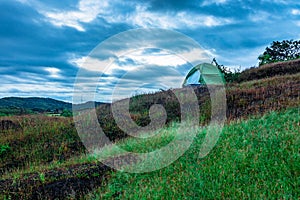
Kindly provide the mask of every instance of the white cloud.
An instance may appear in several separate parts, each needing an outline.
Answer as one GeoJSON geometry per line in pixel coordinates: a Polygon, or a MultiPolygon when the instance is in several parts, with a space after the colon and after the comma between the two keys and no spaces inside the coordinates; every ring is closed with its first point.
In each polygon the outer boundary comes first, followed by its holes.
{"type": "Polygon", "coordinates": [[[68,61],[72,64],[84,69],[91,71],[97,72],[101,72],[107,74],[111,74],[114,70],[118,70],[132,71],[136,70],[141,66],[149,66],[172,67],[176,68],[183,65],[188,64],[188,60],[193,65],[198,64],[204,62],[210,62],[212,58],[216,56],[210,50],[192,49],[188,51],[183,51],[178,55],[162,50],[158,52],[154,52],[146,53],[144,49],[139,49],[122,55],[115,60],[115,59],[111,57],[105,60],[89,57],[74,58],[68,61]],[[122,63],[122,66],[118,65],[118,63],[122,63]],[[129,59],[131,62],[127,62],[129,59]]]}
{"type": "Polygon", "coordinates": [[[183,58],[187,59],[194,65],[199,64],[205,62],[210,62],[213,57],[215,57],[215,55],[212,51],[208,50],[204,50],[202,51],[199,49],[190,49],[192,50],[181,52],[182,59],[183,58]]]}
{"type": "Polygon", "coordinates": [[[52,93],[57,93],[72,92],[72,89],[60,86],[59,84],[56,84],[52,82],[43,82],[45,83],[27,84],[17,84],[19,83],[12,85],[4,85],[0,87],[0,91],[3,92],[7,91],[8,90],[20,90],[24,93],[34,93],[38,92],[51,94],[52,93]]]}
{"type": "Polygon", "coordinates": [[[110,58],[105,60],[101,60],[96,58],[88,57],[90,56],[86,56],[84,57],[72,59],[69,61],[71,64],[75,64],[76,66],[90,71],[103,72],[104,72],[108,65],[112,63],[114,59],[112,58],[110,58]]]}
{"type": "Polygon", "coordinates": [[[205,0],[202,4],[202,6],[205,6],[213,4],[223,4],[228,3],[228,0],[205,0]]]}
{"type": "MultiPolygon", "coordinates": [[[[135,5],[132,3],[125,6],[132,7],[133,11],[129,13],[119,12],[116,11],[116,6],[123,2],[117,0],[108,2],[107,0],[102,1],[98,0],[81,0],[78,5],[78,10],[74,11],[63,11],[59,10],[53,11],[44,11],[42,12],[49,20],[53,24],[58,27],[67,26],[77,29],[79,31],[85,31],[83,23],[90,23],[98,17],[105,19],[109,23],[126,23],[136,27],[140,27],[144,28],[155,27],[170,29],[189,28],[193,29],[199,27],[208,27],[219,26],[234,23],[233,19],[217,17],[210,15],[195,14],[184,12],[168,12],[164,13],[160,12],[152,12],[147,10],[147,4],[142,5],[135,5]]],[[[219,0],[218,3],[225,3],[227,0],[219,0]]]]}
{"type": "Polygon", "coordinates": [[[33,76],[28,76],[28,73],[24,78],[20,78],[13,76],[7,75],[3,77],[5,81],[0,86],[0,93],[4,96],[8,96],[31,97],[52,97],[64,100],[66,100],[70,101],[72,96],[73,91],[73,87],[72,86],[68,87],[66,87],[65,83],[63,86],[61,83],[55,82],[50,82],[43,78],[32,75],[33,76]]]}
{"type": "Polygon", "coordinates": [[[168,29],[178,29],[183,28],[194,29],[200,27],[209,27],[220,26],[229,24],[234,23],[234,20],[227,18],[216,17],[211,15],[205,15],[192,13],[182,12],[172,13],[168,13],[151,12],[147,10],[147,7],[143,6],[138,6],[135,12],[130,15],[124,16],[120,16],[116,18],[111,17],[106,19],[112,22],[127,22],[127,23],[137,27],[147,28],[152,27],[156,27],[168,29]]]}
{"type": "Polygon", "coordinates": [[[113,63],[106,68],[101,69],[101,65],[108,62],[92,58],[87,58],[85,57],[73,60],[72,62],[85,69],[87,69],[92,72],[101,70],[109,77],[99,77],[97,81],[93,79],[85,79],[80,82],[81,83],[80,88],[84,91],[92,91],[95,87],[96,83],[98,86],[96,98],[106,101],[116,100],[132,96],[135,93],[142,92],[150,92],[157,91],[161,88],[167,89],[168,88],[176,88],[181,86],[184,76],[178,66],[188,64],[183,58],[185,57],[192,58],[196,55],[199,55],[199,51],[191,50],[191,52],[183,52],[190,55],[183,55],[181,57],[165,51],[147,51],[140,49],[126,54],[125,54],[118,58],[118,62],[113,63]],[[125,74],[119,74],[119,72],[123,73],[125,74]],[[114,89],[116,93],[113,94],[114,89]]]}
{"type": "Polygon", "coordinates": [[[233,20],[226,18],[222,18],[213,16],[199,15],[193,14],[189,14],[185,12],[182,12],[177,14],[177,20],[179,20],[179,25],[178,23],[179,27],[182,22],[186,27],[190,27],[195,28],[201,26],[211,27],[216,26],[220,26],[229,24],[233,23],[233,20]]]}
{"type": "Polygon", "coordinates": [[[187,63],[188,62],[184,60],[176,55],[174,55],[168,52],[162,51],[154,53],[149,54],[145,54],[142,49],[137,51],[130,53],[132,54],[125,55],[120,59],[127,60],[125,59],[130,59],[137,63],[141,65],[148,65],[167,66],[174,66],[182,65],[187,63]]]}
{"type": "Polygon", "coordinates": [[[27,0],[16,0],[16,1],[24,4],[28,4],[30,2],[27,0]]]}
{"type": "Polygon", "coordinates": [[[54,78],[61,78],[60,74],[59,74],[61,70],[57,68],[51,67],[46,67],[43,69],[49,73],[49,77],[54,78]]]}
{"type": "Polygon", "coordinates": [[[273,16],[269,13],[264,11],[260,11],[254,10],[252,14],[249,15],[249,20],[253,22],[263,22],[270,21],[271,16],[273,18],[275,18],[275,16],[273,16]]]}
{"type": "Polygon", "coordinates": [[[292,9],[291,13],[294,15],[300,15],[300,9],[292,9]]]}
{"type": "Polygon", "coordinates": [[[43,12],[43,13],[50,21],[53,24],[60,27],[63,26],[67,26],[72,27],[78,30],[79,31],[85,31],[85,30],[81,23],[89,23],[93,21],[100,13],[106,13],[108,6],[108,1],[101,0],[81,0],[78,5],[78,10],[76,11],[64,11],[58,10],[54,12],[43,12]]]}
{"type": "Polygon", "coordinates": [[[262,0],[262,2],[267,3],[274,3],[272,4],[276,3],[274,4],[289,5],[295,5],[299,4],[298,1],[292,0],[262,0]]]}

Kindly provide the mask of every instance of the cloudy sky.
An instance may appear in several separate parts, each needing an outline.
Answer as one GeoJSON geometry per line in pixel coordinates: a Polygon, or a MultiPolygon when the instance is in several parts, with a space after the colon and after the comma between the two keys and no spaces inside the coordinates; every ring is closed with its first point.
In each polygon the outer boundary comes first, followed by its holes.
{"type": "MultiPolygon", "coordinates": [[[[257,56],[274,40],[293,39],[300,39],[300,2],[292,0],[186,0],[133,0],[129,1],[117,0],[66,0],[62,1],[42,0],[0,0],[0,97],[17,96],[27,97],[32,96],[49,97],[72,102],[74,90],[74,83],[78,78],[78,72],[90,81],[94,80],[98,83],[95,89],[97,101],[110,101],[137,93],[153,91],[163,88],[171,88],[180,87],[184,76],[195,63],[191,63],[184,59],[186,55],[200,56],[192,60],[198,62],[210,60],[215,57],[219,63],[234,69],[239,66],[244,69],[258,64],[257,56]],[[192,39],[200,45],[206,57],[200,59],[201,55],[189,46],[182,45],[171,35],[162,39],[166,44],[158,46],[154,36],[149,38],[146,47],[141,42],[139,50],[137,43],[137,35],[128,34],[128,38],[123,35],[118,46],[99,47],[100,44],[123,32],[140,28],[157,28],[175,31],[192,39]],[[180,46],[183,57],[176,55],[168,50],[180,46]],[[118,89],[113,99],[112,95],[116,84],[118,89]],[[104,52],[113,52],[114,56],[107,55],[104,52]],[[122,55],[117,49],[124,50],[122,55]]],[[[90,100],[83,95],[83,101],[90,100]]],[[[117,36],[112,42],[119,41],[117,36]]],[[[86,93],[90,92],[87,88],[86,93]]]]}

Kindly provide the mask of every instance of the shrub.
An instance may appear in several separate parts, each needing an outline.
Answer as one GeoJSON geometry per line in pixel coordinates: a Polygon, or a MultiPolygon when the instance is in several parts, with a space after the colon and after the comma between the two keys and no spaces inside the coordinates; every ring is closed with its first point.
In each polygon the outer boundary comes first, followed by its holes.
{"type": "Polygon", "coordinates": [[[6,152],[10,151],[10,147],[7,143],[6,145],[0,145],[0,156],[1,158],[3,154],[4,155],[6,152]]]}

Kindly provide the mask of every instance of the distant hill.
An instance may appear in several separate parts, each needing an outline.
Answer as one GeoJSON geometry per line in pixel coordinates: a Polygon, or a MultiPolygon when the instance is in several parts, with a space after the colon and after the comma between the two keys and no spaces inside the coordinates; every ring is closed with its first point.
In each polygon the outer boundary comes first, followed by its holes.
{"type": "MultiPolygon", "coordinates": [[[[0,115],[17,115],[21,114],[42,113],[49,112],[56,113],[60,113],[65,110],[71,111],[72,109],[72,105],[73,104],[62,101],[57,100],[50,98],[28,97],[30,98],[14,97],[7,97],[0,99],[0,115]]],[[[96,106],[97,106],[104,103],[99,102],[95,102],[96,106]]],[[[78,104],[81,105],[85,105],[86,103],[82,104],[78,104]]]]}
{"type": "Polygon", "coordinates": [[[49,111],[57,109],[63,110],[64,109],[71,110],[72,108],[72,104],[70,103],[65,102],[49,98],[29,97],[31,98],[11,97],[8,97],[0,99],[0,107],[17,107],[25,109],[38,110],[49,110],[49,111]]]}

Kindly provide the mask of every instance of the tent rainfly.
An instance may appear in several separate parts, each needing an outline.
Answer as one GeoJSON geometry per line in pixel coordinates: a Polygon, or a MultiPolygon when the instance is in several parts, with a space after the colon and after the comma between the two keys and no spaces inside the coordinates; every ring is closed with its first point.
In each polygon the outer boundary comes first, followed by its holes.
{"type": "Polygon", "coordinates": [[[208,63],[202,63],[192,68],[187,75],[182,85],[182,87],[186,86],[187,85],[187,81],[192,75],[198,71],[200,71],[199,83],[204,83],[208,85],[220,85],[224,84],[224,77],[220,70],[219,71],[218,67],[212,64],[208,63]]]}

